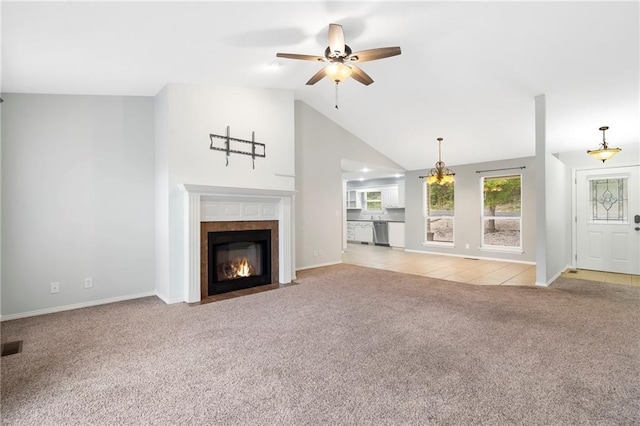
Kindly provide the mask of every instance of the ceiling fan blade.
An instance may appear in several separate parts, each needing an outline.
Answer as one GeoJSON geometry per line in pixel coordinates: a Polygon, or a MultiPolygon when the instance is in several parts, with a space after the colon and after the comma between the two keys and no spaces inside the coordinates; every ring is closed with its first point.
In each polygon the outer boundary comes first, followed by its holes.
{"type": "Polygon", "coordinates": [[[322,62],[326,61],[326,58],[319,56],[311,55],[299,54],[281,53],[277,53],[276,56],[282,58],[296,59],[300,60],[317,61],[322,62]]]}
{"type": "Polygon", "coordinates": [[[312,85],[316,83],[326,76],[325,68],[327,67],[323,67],[307,81],[306,85],[312,85]]]}
{"type": "Polygon", "coordinates": [[[351,77],[357,81],[367,86],[374,82],[374,80],[360,68],[354,65],[348,65],[352,70],[352,72],[351,77]]]}
{"type": "Polygon", "coordinates": [[[345,44],[343,30],[341,25],[337,24],[329,24],[329,44],[330,50],[332,55],[338,52],[338,56],[344,56],[345,52],[345,44]]]}
{"type": "Polygon", "coordinates": [[[362,51],[351,54],[348,58],[349,61],[365,62],[394,56],[401,54],[401,47],[386,47],[384,48],[379,48],[367,50],[362,51]]]}

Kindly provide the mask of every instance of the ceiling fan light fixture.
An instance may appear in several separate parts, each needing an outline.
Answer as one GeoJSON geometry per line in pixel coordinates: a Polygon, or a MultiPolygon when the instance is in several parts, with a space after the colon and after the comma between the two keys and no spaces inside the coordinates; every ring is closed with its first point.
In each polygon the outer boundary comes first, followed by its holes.
{"type": "Polygon", "coordinates": [[[603,162],[610,159],[622,150],[621,148],[609,148],[606,142],[605,137],[605,133],[607,129],[608,131],[609,126],[603,126],[598,129],[603,132],[603,140],[598,149],[594,150],[587,150],[587,153],[597,159],[603,162]]]}
{"type": "Polygon", "coordinates": [[[340,62],[335,62],[328,65],[325,69],[325,73],[330,79],[336,83],[340,83],[344,81],[351,76],[352,72],[352,68],[340,62]]]}

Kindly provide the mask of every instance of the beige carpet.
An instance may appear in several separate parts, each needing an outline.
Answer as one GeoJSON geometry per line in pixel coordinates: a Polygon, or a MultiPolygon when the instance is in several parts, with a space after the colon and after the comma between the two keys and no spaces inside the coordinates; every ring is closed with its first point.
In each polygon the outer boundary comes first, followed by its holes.
{"type": "Polygon", "coordinates": [[[2,358],[2,423],[7,425],[230,424],[280,425],[337,424],[640,424],[640,288],[559,278],[551,289],[519,287],[474,286],[355,266],[339,265],[299,273],[299,285],[200,306],[166,305],[154,297],[2,323],[2,342],[24,339],[23,353],[2,358]]]}

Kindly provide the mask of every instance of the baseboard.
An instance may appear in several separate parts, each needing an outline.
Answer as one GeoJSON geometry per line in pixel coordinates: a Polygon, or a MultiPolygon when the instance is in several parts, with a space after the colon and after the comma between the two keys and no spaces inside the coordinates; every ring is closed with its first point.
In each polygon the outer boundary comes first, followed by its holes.
{"type": "Polygon", "coordinates": [[[164,302],[164,303],[168,304],[172,304],[181,303],[185,301],[181,298],[170,298],[167,296],[157,291],[154,294],[164,302]]]}
{"type": "Polygon", "coordinates": [[[148,292],[129,295],[97,300],[62,306],[42,309],[38,310],[6,315],[2,315],[0,318],[0,322],[29,317],[42,315],[72,310],[106,304],[147,297],[154,296],[157,294],[153,291],[152,292],[148,292]]]}
{"type": "Polygon", "coordinates": [[[337,262],[332,262],[320,264],[310,265],[311,266],[298,267],[297,266],[296,271],[300,271],[308,269],[312,269],[321,267],[330,266],[344,263],[341,261],[335,261],[337,262]]]}
{"type": "Polygon", "coordinates": [[[414,253],[437,255],[448,256],[453,257],[473,259],[483,260],[498,261],[514,263],[534,265],[537,263],[533,261],[511,260],[513,259],[496,258],[480,256],[466,255],[449,253],[435,252],[419,250],[405,248],[404,251],[414,253]]]}
{"type": "Polygon", "coordinates": [[[555,280],[561,276],[562,272],[568,268],[570,268],[570,266],[567,266],[567,267],[553,276],[550,280],[545,283],[539,282],[536,281],[535,285],[541,287],[549,287],[555,280]]]}

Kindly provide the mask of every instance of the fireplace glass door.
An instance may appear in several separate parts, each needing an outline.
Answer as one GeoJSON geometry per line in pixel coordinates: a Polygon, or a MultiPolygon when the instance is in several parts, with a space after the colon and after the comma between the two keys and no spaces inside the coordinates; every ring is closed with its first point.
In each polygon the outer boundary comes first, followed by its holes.
{"type": "Polygon", "coordinates": [[[240,242],[236,243],[222,244],[215,247],[217,252],[215,256],[217,264],[214,266],[217,274],[217,281],[223,281],[249,277],[263,274],[263,262],[262,262],[264,255],[263,244],[252,242],[240,242]]]}
{"type": "Polygon", "coordinates": [[[209,261],[208,265],[209,277],[209,295],[217,294],[271,283],[271,230],[251,230],[249,231],[237,231],[209,232],[208,237],[209,261]]]}

